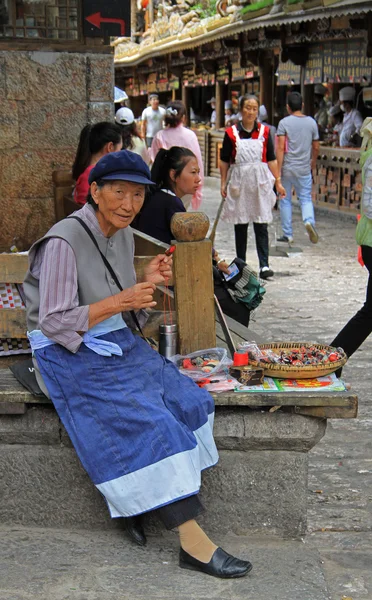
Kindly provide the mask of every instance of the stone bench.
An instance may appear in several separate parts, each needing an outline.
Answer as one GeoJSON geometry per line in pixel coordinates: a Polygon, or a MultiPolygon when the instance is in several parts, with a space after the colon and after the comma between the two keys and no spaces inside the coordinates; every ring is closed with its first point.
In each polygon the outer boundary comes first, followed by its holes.
{"type": "MultiPolygon", "coordinates": [[[[295,537],[304,534],[306,530],[308,452],[323,436],[326,430],[327,417],[352,417],[356,415],[357,399],[352,393],[345,392],[330,394],[319,393],[283,394],[239,394],[229,393],[215,395],[216,410],[215,435],[220,454],[220,461],[216,467],[204,473],[202,495],[208,508],[203,520],[208,528],[239,534],[264,531],[273,534],[295,537]],[[301,413],[311,411],[322,416],[316,417],[301,413]],[[270,412],[271,408],[281,405],[281,409],[270,412]]],[[[0,521],[4,524],[17,524],[51,527],[110,528],[119,525],[110,519],[104,501],[83,470],[67,435],[51,403],[47,400],[34,397],[17,382],[9,370],[0,370],[0,407],[13,405],[15,414],[0,414],[0,479],[2,483],[0,495],[0,521]]]]}
{"type": "MultiPolygon", "coordinates": [[[[208,509],[202,519],[209,529],[217,528],[222,532],[232,531],[236,533],[261,532],[293,537],[302,535],[306,530],[308,452],[325,435],[327,418],[354,418],[357,412],[357,398],[351,393],[293,392],[289,394],[279,393],[227,393],[215,395],[216,410],[215,435],[220,454],[218,466],[204,473],[202,494],[208,509]]],[[[19,384],[7,367],[7,360],[0,359],[0,515],[0,523],[51,527],[120,528],[120,520],[111,520],[102,498],[82,468],[66,433],[51,403],[47,400],[34,397],[19,384]]],[[[204,289],[197,274],[211,269],[210,242],[200,242],[197,248],[191,246],[192,261],[187,260],[188,253],[178,246],[178,265],[175,271],[176,300],[171,308],[177,308],[181,343],[184,351],[224,345],[223,335],[213,316],[213,300],[203,297],[204,289]],[[192,297],[209,318],[205,325],[188,310],[192,297]],[[198,287],[196,301],[194,285],[198,287]],[[184,306],[182,298],[188,299],[184,306]],[[204,261],[201,269],[199,260],[204,261]],[[212,314],[208,313],[211,304],[212,314]]],[[[0,255],[0,281],[21,282],[26,266],[26,257],[0,255]],[[18,260],[20,271],[14,265],[18,260]]],[[[16,332],[25,336],[24,310],[12,311],[4,309],[0,313],[0,335],[14,336],[16,332]]],[[[136,239],[136,267],[139,271],[145,259],[163,249],[158,242],[146,236],[136,239]]],[[[246,329],[227,318],[236,342],[248,338],[246,329]]],[[[167,291],[159,289],[160,296],[167,291]]]]}

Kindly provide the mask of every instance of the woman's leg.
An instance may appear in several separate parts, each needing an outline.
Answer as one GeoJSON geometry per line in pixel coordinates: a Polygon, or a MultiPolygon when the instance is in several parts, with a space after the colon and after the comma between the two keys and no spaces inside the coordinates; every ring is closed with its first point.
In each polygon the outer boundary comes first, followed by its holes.
{"type": "Polygon", "coordinates": [[[203,511],[203,507],[196,494],[187,498],[175,502],[153,511],[163,522],[168,529],[178,528],[180,543],[180,567],[200,571],[220,578],[232,578],[244,576],[251,570],[252,566],[250,562],[238,559],[230,555],[213,543],[196,521],[195,518],[203,511]]]}
{"type": "Polygon", "coordinates": [[[237,257],[245,261],[246,261],[247,238],[248,228],[248,224],[234,224],[235,235],[235,239],[236,253],[237,257]]]}
{"type": "Polygon", "coordinates": [[[256,244],[256,248],[259,260],[260,269],[262,269],[269,266],[269,244],[268,227],[267,223],[253,223],[254,228],[256,244]]]}
{"type": "Polygon", "coordinates": [[[282,176],[282,184],[286,191],[286,196],[279,201],[279,205],[283,235],[291,241],[293,240],[292,217],[292,181],[290,177],[282,176]]]}
{"type": "Polygon", "coordinates": [[[331,345],[335,347],[339,347],[343,348],[349,358],[359,347],[372,332],[372,248],[367,246],[362,246],[362,252],[363,260],[369,272],[369,277],[367,287],[366,301],[363,306],[350,320],[332,342],[331,345]]]}

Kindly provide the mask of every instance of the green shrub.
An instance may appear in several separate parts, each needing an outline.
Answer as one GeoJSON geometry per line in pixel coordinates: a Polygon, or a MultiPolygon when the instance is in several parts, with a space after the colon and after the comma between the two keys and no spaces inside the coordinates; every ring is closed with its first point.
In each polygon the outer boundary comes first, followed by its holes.
{"type": "Polygon", "coordinates": [[[217,11],[216,10],[216,6],[217,0],[199,0],[199,2],[189,9],[192,10],[196,10],[202,19],[216,15],[217,11]]]}
{"type": "Polygon", "coordinates": [[[248,13],[249,12],[257,11],[263,8],[274,5],[273,4],[273,0],[260,0],[252,4],[246,6],[241,10],[241,14],[243,15],[248,13]]]}

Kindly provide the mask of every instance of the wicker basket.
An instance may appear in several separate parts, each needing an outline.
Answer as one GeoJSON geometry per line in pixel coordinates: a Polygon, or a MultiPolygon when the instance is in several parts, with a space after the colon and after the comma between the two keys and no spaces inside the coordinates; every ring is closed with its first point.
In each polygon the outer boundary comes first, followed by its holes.
{"type": "MultiPolygon", "coordinates": [[[[249,364],[255,366],[263,368],[265,376],[283,379],[307,379],[325,376],[335,371],[344,365],[348,359],[345,353],[341,359],[332,363],[313,365],[305,365],[301,367],[297,366],[285,365],[275,363],[271,364],[264,363],[257,361],[250,360],[249,364]]],[[[266,350],[270,349],[279,354],[281,350],[286,350],[303,347],[307,348],[314,347],[320,350],[328,350],[332,347],[326,345],[305,343],[301,342],[279,342],[268,344],[257,344],[261,350],[266,350]]]]}

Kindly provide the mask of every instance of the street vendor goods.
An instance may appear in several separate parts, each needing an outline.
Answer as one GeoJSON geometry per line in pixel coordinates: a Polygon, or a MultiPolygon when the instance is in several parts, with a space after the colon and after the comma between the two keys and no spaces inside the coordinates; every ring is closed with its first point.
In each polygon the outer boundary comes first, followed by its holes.
{"type": "Polygon", "coordinates": [[[181,373],[196,381],[200,380],[206,377],[211,378],[210,376],[219,373],[228,372],[228,368],[232,364],[232,360],[228,358],[226,349],[222,348],[213,348],[211,349],[200,350],[184,356],[178,355],[173,356],[170,360],[178,367],[181,373]]]}
{"type": "Polygon", "coordinates": [[[248,342],[241,345],[248,353],[250,365],[263,368],[265,376],[279,378],[290,378],[305,379],[324,376],[336,371],[346,363],[347,357],[344,351],[340,348],[334,348],[330,346],[318,344],[313,344],[302,342],[280,342],[268,344],[258,344],[248,342]]]}
{"type": "Polygon", "coordinates": [[[254,386],[262,384],[264,379],[264,369],[260,367],[254,367],[250,365],[242,366],[237,366],[233,365],[229,370],[231,376],[238,380],[238,382],[246,386],[254,385],[254,386]]]}

